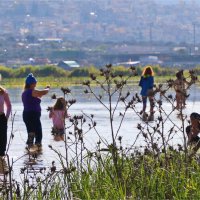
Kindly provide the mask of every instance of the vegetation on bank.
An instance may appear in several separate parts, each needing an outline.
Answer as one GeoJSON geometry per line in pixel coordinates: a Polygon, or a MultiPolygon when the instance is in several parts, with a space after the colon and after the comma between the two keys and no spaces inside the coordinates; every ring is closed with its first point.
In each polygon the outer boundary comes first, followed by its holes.
{"type": "MultiPolygon", "coordinates": [[[[43,66],[32,66],[24,66],[14,69],[3,66],[0,66],[0,74],[2,75],[2,79],[1,84],[7,87],[23,87],[24,82],[24,78],[26,77],[28,73],[33,73],[37,77],[38,81],[38,86],[41,87],[48,85],[50,85],[53,87],[57,87],[75,85],[81,85],[83,81],[87,80],[91,74],[93,74],[101,79],[99,69],[93,66],[80,68],[75,69],[71,71],[68,71],[56,66],[51,65],[43,66]]],[[[164,82],[170,78],[175,78],[175,74],[178,70],[174,68],[163,68],[159,66],[153,66],[154,71],[156,76],[155,81],[158,83],[164,82]]],[[[128,68],[121,66],[113,67],[113,73],[115,77],[121,75],[125,76],[129,76],[130,72],[128,68]]],[[[143,69],[140,65],[135,68],[138,75],[137,77],[131,78],[128,80],[127,84],[138,84],[139,79],[143,69]]],[[[200,74],[200,68],[195,68],[196,74],[200,74]]]]}
{"type": "MultiPolygon", "coordinates": [[[[92,73],[96,75],[99,75],[100,73],[99,69],[94,67],[94,66],[78,68],[71,71],[68,71],[61,68],[57,66],[52,65],[40,66],[33,66],[29,65],[27,66],[22,66],[18,68],[11,68],[3,66],[0,66],[0,74],[1,74],[3,78],[22,78],[27,76],[27,74],[31,72],[35,74],[35,76],[40,77],[50,77],[48,76],[57,77],[88,77],[92,73]]],[[[178,69],[170,68],[163,68],[159,66],[153,66],[154,71],[156,75],[163,76],[169,76],[174,75],[176,70],[178,69]]],[[[113,67],[113,74],[116,75],[123,75],[128,76],[130,72],[128,68],[121,66],[115,66],[117,67],[113,67]]],[[[135,67],[138,74],[141,75],[143,67],[139,66],[135,67]]]]}

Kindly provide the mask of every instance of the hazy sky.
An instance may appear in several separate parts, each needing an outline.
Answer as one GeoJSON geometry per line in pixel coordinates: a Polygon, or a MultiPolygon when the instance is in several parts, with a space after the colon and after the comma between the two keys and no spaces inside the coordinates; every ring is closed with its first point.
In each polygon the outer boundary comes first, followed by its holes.
{"type": "Polygon", "coordinates": [[[158,3],[167,4],[175,4],[180,2],[191,3],[195,2],[196,3],[200,3],[200,0],[154,0],[158,3]]]}
{"type": "MultiPolygon", "coordinates": [[[[169,4],[176,3],[180,0],[154,0],[158,3],[169,4]]],[[[191,0],[187,0],[189,1],[191,0]]]]}

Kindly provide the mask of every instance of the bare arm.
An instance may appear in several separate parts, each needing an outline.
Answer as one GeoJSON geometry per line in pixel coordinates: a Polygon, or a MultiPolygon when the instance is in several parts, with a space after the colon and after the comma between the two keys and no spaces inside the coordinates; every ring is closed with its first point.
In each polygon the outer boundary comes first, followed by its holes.
{"type": "Polygon", "coordinates": [[[67,109],[65,113],[65,118],[69,118],[70,116],[68,113],[67,109]]]}
{"type": "Polygon", "coordinates": [[[173,85],[175,90],[176,92],[179,88],[179,81],[176,79],[174,82],[174,83],[173,85]]]}
{"type": "Polygon", "coordinates": [[[32,91],[32,96],[35,97],[39,97],[40,98],[45,95],[49,92],[50,87],[45,88],[47,89],[40,90],[36,90],[36,89],[32,91]]]}
{"type": "Polygon", "coordinates": [[[53,109],[52,107],[49,113],[49,118],[52,118],[53,116],[53,109]]]}
{"type": "Polygon", "coordinates": [[[7,108],[6,117],[8,119],[10,115],[11,111],[11,107],[12,109],[10,99],[8,94],[6,91],[4,95],[5,103],[7,108]]]}

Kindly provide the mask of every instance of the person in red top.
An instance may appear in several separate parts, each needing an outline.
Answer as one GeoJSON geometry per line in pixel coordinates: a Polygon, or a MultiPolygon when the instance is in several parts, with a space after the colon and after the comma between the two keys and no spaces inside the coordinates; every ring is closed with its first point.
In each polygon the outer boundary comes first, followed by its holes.
{"type": "Polygon", "coordinates": [[[9,118],[11,111],[11,104],[8,92],[2,87],[0,85],[0,172],[4,173],[5,171],[6,164],[5,161],[5,156],[7,141],[7,122],[9,118]],[[5,108],[6,106],[6,110],[5,112],[5,108]]]}

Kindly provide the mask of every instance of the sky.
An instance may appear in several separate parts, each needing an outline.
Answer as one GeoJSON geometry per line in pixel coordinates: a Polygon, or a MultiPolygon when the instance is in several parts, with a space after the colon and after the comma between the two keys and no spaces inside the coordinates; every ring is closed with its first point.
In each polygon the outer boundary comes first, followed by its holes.
{"type": "Polygon", "coordinates": [[[192,2],[199,3],[200,3],[200,0],[155,0],[155,2],[164,4],[168,5],[167,4],[171,5],[172,4],[176,4],[181,2],[190,3],[194,3],[192,2]]]}

